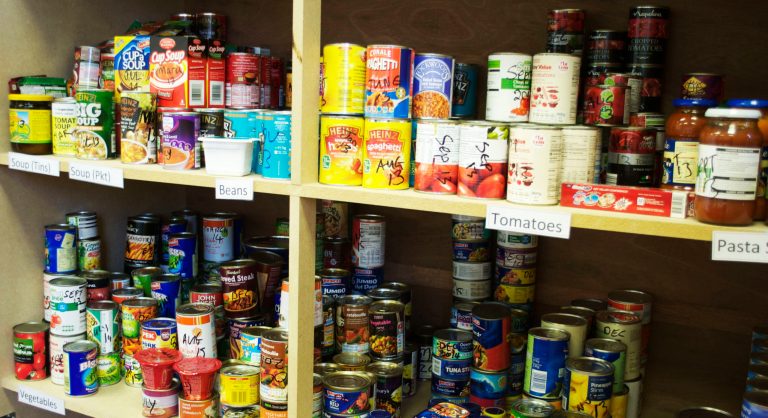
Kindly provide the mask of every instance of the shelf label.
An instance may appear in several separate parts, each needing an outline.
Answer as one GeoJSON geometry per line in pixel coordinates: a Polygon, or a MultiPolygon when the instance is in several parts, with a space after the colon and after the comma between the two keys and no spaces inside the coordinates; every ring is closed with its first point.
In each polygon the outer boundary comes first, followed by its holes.
{"type": "Polygon", "coordinates": [[[55,159],[12,152],[8,152],[9,164],[9,168],[16,170],[58,177],[60,176],[60,165],[59,161],[55,159]]]}
{"type": "Polygon", "coordinates": [[[70,163],[69,170],[69,178],[75,180],[113,187],[120,188],[124,188],[123,170],[119,168],[102,167],[77,163],[70,163]]]}
{"type": "Polygon", "coordinates": [[[729,261],[763,263],[768,263],[768,233],[740,232],[713,231],[712,240],[712,260],[719,261],[729,261]]]}
{"type": "Polygon", "coordinates": [[[253,184],[253,179],[243,179],[235,178],[233,179],[217,178],[215,186],[215,199],[220,200],[236,200],[253,201],[254,197],[253,184]]]}
{"type": "Polygon", "coordinates": [[[64,400],[60,398],[54,397],[41,391],[23,385],[18,386],[18,401],[20,402],[61,415],[65,415],[65,411],[64,400]]]}
{"type": "Polygon", "coordinates": [[[570,237],[571,219],[571,213],[552,213],[537,211],[529,209],[521,209],[503,206],[498,206],[488,205],[486,215],[486,228],[490,229],[552,237],[568,239],[570,237]]]}

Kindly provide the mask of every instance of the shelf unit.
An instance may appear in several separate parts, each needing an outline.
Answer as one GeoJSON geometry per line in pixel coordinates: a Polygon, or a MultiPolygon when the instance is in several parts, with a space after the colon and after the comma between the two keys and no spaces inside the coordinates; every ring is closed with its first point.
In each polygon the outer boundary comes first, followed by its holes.
{"type": "MultiPolygon", "coordinates": [[[[724,228],[683,220],[555,207],[536,207],[400,191],[385,191],[317,184],[317,71],[321,44],[344,41],[362,44],[388,42],[406,44],[418,50],[451,53],[463,61],[482,63],[489,52],[504,50],[540,51],[544,44],[545,10],[565,6],[560,0],[533,0],[470,2],[375,0],[354,4],[340,0],[299,0],[288,2],[245,0],[220,3],[201,0],[110,2],[67,1],[60,13],[50,13],[41,3],[7,0],[7,16],[15,16],[15,22],[0,26],[4,39],[26,50],[0,67],[0,80],[35,71],[66,75],[71,65],[68,52],[77,44],[87,44],[120,31],[126,20],[158,18],[180,10],[216,9],[230,16],[230,38],[238,43],[269,44],[277,55],[293,59],[293,175],[291,181],[272,181],[248,175],[257,194],[253,203],[213,201],[215,178],[204,171],[172,172],[157,166],[130,166],[114,161],[82,163],[122,169],[127,182],[124,191],[68,180],[65,174],[72,159],[56,157],[63,173],[59,179],[0,168],[0,214],[5,218],[0,249],[7,302],[0,306],[5,341],[10,340],[12,324],[40,318],[40,253],[38,233],[42,225],[59,220],[66,211],[87,207],[105,215],[104,241],[120,244],[126,215],[144,210],[167,212],[187,205],[206,210],[236,208],[261,228],[278,214],[290,216],[290,267],[293,280],[290,295],[290,417],[311,416],[312,320],[312,307],[317,199],[332,199],[358,204],[353,211],[381,213],[388,217],[387,279],[406,281],[414,287],[418,323],[446,324],[450,298],[450,245],[447,234],[451,213],[484,216],[488,205],[500,205],[536,211],[571,214],[573,230],[571,240],[542,239],[537,288],[537,312],[548,312],[576,297],[601,296],[613,288],[640,287],[657,295],[643,417],[671,417],[679,407],[705,403],[734,411],[738,404],[747,362],[749,329],[768,314],[764,265],[709,262],[709,242],[714,230],[768,233],[763,223],[743,228],[724,228]]],[[[768,67],[742,68],[744,62],[763,62],[759,50],[749,47],[754,40],[767,38],[760,30],[766,6],[750,4],[726,8],[714,0],[704,0],[693,6],[662,0],[673,7],[673,29],[668,61],[665,103],[676,95],[676,79],[682,73],[696,70],[729,73],[728,88],[732,96],[768,96],[768,88],[752,82],[768,76],[768,67]],[[704,28],[715,26],[723,33],[704,48],[699,42],[704,28]]],[[[140,416],[140,392],[121,383],[82,400],[63,396],[63,389],[48,382],[19,382],[14,379],[9,344],[0,346],[0,381],[8,396],[0,399],[0,414],[14,409],[14,393],[21,383],[63,399],[69,411],[95,417],[140,416]]],[[[589,18],[607,27],[625,28],[627,9],[636,2],[583,0],[571,6],[587,9],[589,18]]],[[[429,383],[422,382],[417,396],[406,400],[405,417],[425,407],[429,383]]],[[[120,249],[109,246],[106,260],[108,268],[120,269],[120,249]]],[[[0,167],[8,164],[7,134],[0,134],[0,167]]],[[[0,96],[0,108],[7,108],[7,97],[0,96]]]]}

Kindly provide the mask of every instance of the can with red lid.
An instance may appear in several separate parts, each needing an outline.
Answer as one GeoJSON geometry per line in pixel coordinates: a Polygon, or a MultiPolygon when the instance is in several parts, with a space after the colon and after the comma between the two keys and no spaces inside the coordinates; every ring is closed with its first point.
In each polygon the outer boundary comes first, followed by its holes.
{"type": "Polygon", "coordinates": [[[259,91],[261,75],[260,57],[254,54],[242,52],[233,52],[228,55],[226,62],[225,85],[225,98],[226,107],[231,108],[258,108],[260,104],[260,96],[259,91]]]}
{"type": "Polygon", "coordinates": [[[651,322],[653,298],[651,294],[638,290],[625,289],[609,292],[608,297],[608,311],[624,311],[631,312],[637,315],[641,318],[641,346],[640,357],[641,365],[645,366],[648,356],[648,352],[651,328],[650,329],[651,322]]]}
{"type": "Polygon", "coordinates": [[[607,170],[606,183],[614,185],[648,187],[653,185],[655,181],[656,139],[656,132],[651,129],[635,127],[616,127],[611,129],[611,133],[609,141],[608,166],[607,170]]]}

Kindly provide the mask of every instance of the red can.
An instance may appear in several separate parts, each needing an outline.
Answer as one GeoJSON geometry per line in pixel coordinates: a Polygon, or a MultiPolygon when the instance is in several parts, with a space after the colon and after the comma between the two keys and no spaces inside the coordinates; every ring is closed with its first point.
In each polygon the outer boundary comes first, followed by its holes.
{"type": "Polygon", "coordinates": [[[44,380],[48,375],[48,356],[46,352],[48,344],[48,338],[49,326],[41,322],[29,322],[15,325],[13,329],[14,333],[13,348],[15,367],[15,375],[18,380],[44,380]]]}
{"type": "Polygon", "coordinates": [[[79,276],[87,280],[87,301],[109,300],[111,292],[110,273],[102,270],[93,270],[81,272],[79,276]]]}
{"type": "Polygon", "coordinates": [[[607,74],[619,71],[624,66],[619,63],[608,63],[594,62],[587,65],[583,82],[585,86],[597,85],[604,84],[605,79],[607,74]]]}
{"type": "Polygon", "coordinates": [[[457,121],[445,120],[418,119],[416,123],[416,138],[415,159],[416,169],[414,180],[414,190],[423,192],[445,194],[456,194],[458,177],[459,135],[459,125],[457,121]]]}
{"type": "Polygon", "coordinates": [[[258,108],[261,103],[259,93],[260,80],[263,73],[260,64],[262,60],[257,55],[249,53],[230,53],[227,58],[226,63],[225,86],[226,91],[225,98],[226,107],[231,108],[258,108]]]}
{"type": "Polygon", "coordinates": [[[641,99],[641,94],[643,83],[643,79],[628,73],[622,73],[610,72],[605,74],[605,78],[603,84],[629,87],[627,94],[629,98],[628,105],[628,114],[639,112],[641,99]]]}
{"type": "Polygon", "coordinates": [[[629,62],[637,64],[644,64],[663,65],[665,56],[666,43],[668,36],[668,24],[670,9],[665,6],[637,6],[630,9],[628,36],[628,48],[629,62]]]}
{"type": "Polygon", "coordinates": [[[608,166],[606,180],[606,184],[625,186],[651,187],[655,182],[656,140],[656,131],[650,128],[630,127],[616,127],[611,130],[609,141],[608,166]]]}
{"type": "Polygon", "coordinates": [[[614,30],[599,29],[591,32],[588,37],[587,48],[587,60],[591,62],[605,62],[621,64],[625,61],[624,55],[626,48],[627,36],[627,32],[614,30]]]}
{"type": "Polygon", "coordinates": [[[386,222],[384,217],[380,215],[356,215],[353,220],[353,229],[352,264],[356,267],[369,269],[383,267],[385,259],[385,250],[386,222]]]}
{"type": "Polygon", "coordinates": [[[270,109],[278,109],[284,107],[284,97],[280,93],[284,93],[283,88],[283,59],[276,57],[270,57],[270,81],[269,79],[270,87],[270,109]],[[281,101],[281,97],[283,97],[282,104],[281,101]]]}
{"type": "Polygon", "coordinates": [[[215,308],[218,307],[223,306],[223,291],[221,286],[209,283],[195,285],[190,291],[190,303],[205,303],[209,304],[215,308]]]}
{"type": "Polygon", "coordinates": [[[258,84],[259,86],[260,108],[268,109],[272,108],[271,97],[271,90],[272,84],[271,80],[272,76],[271,67],[271,57],[267,56],[262,56],[260,62],[260,71],[261,77],[258,84]]]}
{"type": "Polygon", "coordinates": [[[226,315],[233,318],[240,317],[249,317],[255,315],[259,310],[259,295],[258,282],[256,276],[256,264],[253,260],[247,259],[241,259],[222,263],[219,269],[223,290],[223,302],[226,315]]]}
{"type": "Polygon", "coordinates": [[[207,42],[206,54],[207,56],[205,67],[206,74],[205,83],[205,108],[225,108],[226,72],[225,46],[222,40],[212,40],[207,42]]]}
{"type": "Polygon", "coordinates": [[[602,84],[604,85],[589,86],[585,87],[583,116],[585,125],[612,126],[623,125],[629,123],[629,112],[630,88],[625,85],[614,85],[602,84]]]}
{"type": "Polygon", "coordinates": [[[548,11],[548,22],[547,29],[548,33],[547,48],[547,52],[566,53],[581,54],[584,44],[584,31],[585,11],[580,9],[557,9],[548,11]]]}
{"type": "Polygon", "coordinates": [[[638,111],[643,112],[661,112],[661,97],[663,89],[662,83],[663,77],[663,68],[659,65],[652,65],[634,64],[629,67],[629,73],[634,76],[638,77],[642,79],[642,86],[640,96],[640,105],[638,111]]]}

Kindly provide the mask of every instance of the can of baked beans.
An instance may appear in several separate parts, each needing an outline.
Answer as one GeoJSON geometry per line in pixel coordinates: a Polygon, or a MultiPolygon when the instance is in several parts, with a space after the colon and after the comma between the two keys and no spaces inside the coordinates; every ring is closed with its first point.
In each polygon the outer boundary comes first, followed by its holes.
{"type": "Polygon", "coordinates": [[[409,187],[408,177],[410,169],[411,139],[412,123],[408,120],[389,119],[379,118],[370,118],[365,120],[364,133],[364,151],[362,185],[367,188],[378,188],[398,190],[403,190],[409,187]]]}
{"type": "Polygon", "coordinates": [[[431,53],[417,53],[414,59],[413,82],[413,105],[412,114],[414,118],[429,118],[446,119],[451,116],[451,110],[454,70],[454,58],[447,55],[431,53]]]}
{"type": "Polygon", "coordinates": [[[80,278],[67,276],[53,279],[48,283],[50,294],[50,305],[51,309],[50,328],[52,333],[62,336],[80,335],[86,332],[86,326],[87,280],[80,278]]]}
{"type": "Polygon", "coordinates": [[[179,350],[182,354],[184,358],[199,357],[217,358],[216,336],[214,312],[214,307],[206,303],[189,303],[178,307],[176,311],[176,316],[179,350]]]}
{"type": "Polygon", "coordinates": [[[460,124],[459,169],[458,167],[459,179],[457,193],[459,197],[466,197],[488,199],[501,199],[505,197],[508,151],[509,127],[501,123],[481,121],[471,121],[460,124]]]}
{"type": "MultiPolygon", "coordinates": [[[[224,136],[224,109],[218,108],[205,108],[197,110],[200,115],[200,137],[220,137],[224,136]]],[[[172,216],[176,216],[181,214],[173,213],[172,216]]]]}
{"type": "Polygon", "coordinates": [[[615,339],[623,343],[627,346],[626,357],[625,378],[625,382],[639,377],[641,373],[642,326],[640,317],[634,313],[625,311],[601,311],[596,314],[596,326],[595,331],[597,337],[615,339]]]}
{"type": "Polygon", "coordinates": [[[562,410],[579,411],[584,409],[586,405],[590,405],[590,416],[597,418],[611,418],[610,409],[612,393],[612,383],[614,370],[612,364],[603,360],[586,357],[567,358],[563,382],[562,410]]]}
{"type": "Polygon", "coordinates": [[[639,112],[661,112],[661,103],[663,88],[663,65],[639,64],[631,64],[628,68],[628,72],[633,76],[638,77],[642,79],[642,85],[639,112]]]}
{"type": "Polygon", "coordinates": [[[411,100],[413,89],[412,85],[415,54],[411,48],[393,45],[368,45],[366,52],[366,68],[365,117],[411,118],[411,100]]]}
{"type": "MultiPolygon", "coordinates": [[[[629,121],[631,88],[626,85],[619,85],[609,84],[594,85],[585,87],[584,92],[583,116],[585,125],[611,126],[626,125],[629,121]]],[[[636,101],[639,108],[639,94],[636,101]]]]}
{"type": "Polygon", "coordinates": [[[574,55],[554,53],[542,53],[534,55],[532,65],[530,122],[545,124],[572,125],[576,123],[578,88],[581,64],[581,58],[574,55]]]}
{"type": "Polygon", "coordinates": [[[453,89],[453,104],[451,114],[453,117],[464,118],[475,118],[477,111],[477,105],[479,69],[478,65],[463,63],[456,63],[454,72],[453,89]]]}
{"type": "Polygon", "coordinates": [[[415,121],[416,131],[415,167],[414,190],[424,192],[446,194],[456,194],[458,175],[459,143],[459,122],[451,120],[434,120],[420,119],[415,121]]]}
{"type": "Polygon", "coordinates": [[[288,394],[287,383],[288,385],[288,357],[289,353],[288,342],[288,332],[284,329],[276,328],[262,333],[261,346],[260,387],[260,396],[262,401],[273,402],[287,402],[288,394]]]}
{"type": "Polygon", "coordinates": [[[488,60],[487,100],[486,105],[486,119],[503,122],[524,122],[528,121],[530,102],[532,59],[530,55],[512,52],[500,52],[489,55],[488,60]]]}
{"type": "Polygon", "coordinates": [[[366,47],[349,43],[326,44],[323,48],[323,60],[324,70],[322,79],[321,112],[336,114],[362,114],[364,110],[364,105],[366,81],[366,47]]]}
{"type": "Polygon", "coordinates": [[[353,227],[352,232],[353,240],[351,260],[354,266],[362,268],[378,268],[384,266],[385,258],[385,250],[386,222],[384,216],[368,214],[366,215],[356,215],[353,219],[353,227]]]}
{"type": "Polygon", "coordinates": [[[668,31],[668,25],[670,10],[668,6],[635,6],[630,9],[629,17],[628,38],[627,52],[631,63],[660,65],[664,64],[668,31]]]}
{"type": "Polygon", "coordinates": [[[591,62],[602,62],[623,64],[625,61],[625,55],[627,39],[627,32],[625,31],[602,29],[598,29],[591,32],[588,37],[586,59],[591,62]]]}
{"type": "Polygon", "coordinates": [[[370,353],[373,358],[385,360],[393,359],[402,356],[404,348],[405,342],[404,305],[398,301],[384,300],[373,302],[369,308],[370,348],[370,353]]]}
{"type": "Polygon", "coordinates": [[[656,132],[649,128],[629,127],[616,127],[611,129],[609,141],[606,183],[614,185],[649,187],[654,185],[655,177],[656,132]]]}
{"type": "Polygon", "coordinates": [[[261,75],[260,57],[252,53],[240,52],[233,52],[228,54],[226,61],[225,80],[225,104],[227,108],[258,108],[260,105],[260,94],[259,90],[261,75]]]}
{"type": "Polygon", "coordinates": [[[563,161],[560,182],[588,183],[599,183],[601,148],[601,136],[599,128],[580,126],[562,127],[563,145],[563,156],[568,156],[563,161]]]}
{"type": "Polygon", "coordinates": [[[369,326],[369,307],[373,301],[370,297],[358,295],[346,295],[338,300],[338,306],[336,312],[336,324],[337,348],[339,352],[368,353],[370,347],[369,340],[370,335],[369,326]]]}
{"type": "Polygon", "coordinates": [[[364,121],[363,117],[353,116],[331,115],[320,115],[320,160],[318,181],[323,184],[340,185],[349,185],[353,186],[362,184],[363,137],[364,121]]]}
{"type": "Polygon", "coordinates": [[[581,56],[584,45],[584,24],[586,16],[586,11],[579,9],[557,9],[548,11],[547,22],[547,31],[548,35],[546,52],[557,53],[564,53],[577,55],[581,56]]]}
{"type": "Polygon", "coordinates": [[[547,205],[557,204],[560,196],[560,178],[563,160],[563,137],[561,129],[557,127],[535,126],[522,125],[511,127],[510,134],[506,199],[512,203],[547,205]]]}

